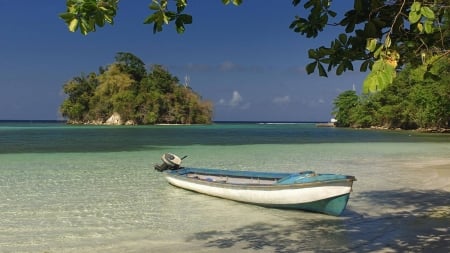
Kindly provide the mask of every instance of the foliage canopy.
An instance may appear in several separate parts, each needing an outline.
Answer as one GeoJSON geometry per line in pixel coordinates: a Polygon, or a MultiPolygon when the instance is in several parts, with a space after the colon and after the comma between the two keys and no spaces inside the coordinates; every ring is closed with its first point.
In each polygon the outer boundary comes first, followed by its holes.
{"type": "Polygon", "coordinates": [[[378,92],[363,95],[358,97],[354,91],[347,91],[342,93],[335,99],[334,103],[335,107],[334,112],[338,121],[338,126],[351,127],[369,127],[376,126],[384,128],[391,128],[414,129],[418,128],[427,129],[450,129],[450,58],[441,58],[436,56],[428,60],[435,62],[430,69],[425,65],[416,66],[408,65],[405,68],[393,82],[393,84],[378,92]]]}
{"type": "MultiPolygon", "coordinates": [[[[294,7],[303,5],[299,15],[295,17],[289,26],[293,31],[309,38],[315,38],[329,26],[341,28],[342,32],[331,42],[329,47],[323,46],[308,51],[308,57],[313,61],[305,67],[308,74],[318,71],[320,76],[327,76],[327,72],[335,69],[337,76],[348,70],[354,70],[354,62],[361,62],[360,71],[366,71],[372,68],[372,74],[368,76],[364,84],[364,91],[371,92],[381,90],[391,84],[396,74],[396,70],[407,64],[418,65],[428,58],[439,55],[448,57],[450,41],[450,6],[447,0],[353,0],[353,7],[339,15],[333,8],[343,4],[339,1],[325,0],[291,0],[294,7]]],[[[66,0],[67,10],[59,15],[66,23],[70,31],[74,32],[79,29],[81,33],[85,35],[96,30],[96,27],[103,27],[106,23],[113,24],[118,8],[119,0],[66,0]]],[[[151,14],[143,20],[143,24],[152,24],[154,33],[161,32],[164,26],[174,22],[177,33],[184,33],[187,26],[193,22],[192,16],[185,12],[189,0],[152,0],[149,6],[151,14]]],[[[225,5],[232,4],[237,6],[242,4],[243,0],[221,0],[225,5]]]]}

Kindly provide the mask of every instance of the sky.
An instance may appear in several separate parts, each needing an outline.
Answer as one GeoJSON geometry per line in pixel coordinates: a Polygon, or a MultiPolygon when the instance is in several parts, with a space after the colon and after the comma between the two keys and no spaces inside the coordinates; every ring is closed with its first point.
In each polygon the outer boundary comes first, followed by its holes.
{"type": "Polygon", "coordinates": [[[151,0],[120,1],[114,26],[108,25],[86,36],[78,32],[71,33],[58,14],[66,10],[65,0],[46,0],[34,1],[0,0],[0,120],[62,120],[58,109],[65,97],[62,88],[65,83],[77,76],[93,72],[112,63],[117,52],[129,52],[140,58],[149,67],[154,64],[162,65],[182,82],[188,77],[190,87],[205,99],[214,102],[214,121],[327,121],[332,117],[333,101],[341,92],[355,88],[359,92],[366,74],[356,71],[337,76],[332,71],[327,79],[315,73],[308,76],[304,67],[312,61],[307,57],[307,49],[330,45],[338,32],[334,28],[329,29],[315,39],[308,39],[288,29],[294,17],[302,13],[302,6],[294,7],[289,0],[247,0],[239,7],[222,5],[221,0],[198,1],[190,0],[185,11],[193,16],[193,24],[187,26],[184,35],[177,34],[173,24],[164,27],[163,33],[153,34],[152,25],[144,25],[143,21],[152,12],[147,8],[151,0]]]}

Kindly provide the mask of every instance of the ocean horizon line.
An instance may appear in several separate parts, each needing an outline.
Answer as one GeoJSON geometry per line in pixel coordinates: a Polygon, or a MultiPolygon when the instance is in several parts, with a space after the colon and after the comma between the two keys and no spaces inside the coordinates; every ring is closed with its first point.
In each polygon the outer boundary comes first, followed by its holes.
{"type": "MultiPolygon", "coordinates": [[[[273,120],[275,121],[265,120],[217,120],[212,122],[214,123],[221,124],[254,124],[300,124],[325,123],[328,121],[286,121],[280,120],[282,121],[273,120]]],[[[0,119],[0,123],[65,123],[68,121],[66,120],[56,120],[36,119],[0,119]]]]}

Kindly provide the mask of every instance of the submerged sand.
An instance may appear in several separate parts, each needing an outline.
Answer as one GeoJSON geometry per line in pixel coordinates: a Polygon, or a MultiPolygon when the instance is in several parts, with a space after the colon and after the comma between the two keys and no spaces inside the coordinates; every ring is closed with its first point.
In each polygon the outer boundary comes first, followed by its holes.
{"type": "MultiPolygon", "coordinates": [[[[90,157],[73,154],[49,156],[30,155],[25,159],[21,156],[2,157],[4,176],[0,178],[0,215],[0,252],[61,252],[68,253],[79,252],[112,253],[133,252],[137,253],[156,252],[276,252],[280,253],[319,252],[450,252],[450,158],[446,158],[450,146],[443,144],[425,153],[429,145],[405,145],[328,144],[324,145],[280,146],[255,146],[208,147],[207,156],[203,147],[189,147],[189,153],[194,157],[202,157],[202,164],[209,159],[220,166],[241,169],[267,167],[276,164],[282,164],[281,169],[290,169],[300,164],[299,169],[314,168],[320,172],[344,173],[357,177],[348,205],[342,216],[336,217],[313,213],[257,207],[197,194],[170,186],[159,174],[148,168],[148,152],[130,153],[96,154],[94,161],[83,165],[83,160],[90,157]],[[36,169],[21,170],[24,161],[31,162],[36,169]],[[241,163],[235,161],[247,161],[252,166],[240,167],[241,163]],[[270,151],[277,155],[266,156],[270,151]],[[86,169],[71,168],[76,165],[86,169]],[[53,163],[56,169],[48,169],[53,163]],[[58,169],[62,163],[64,170],[58,169]]],[[[161,155],[157,152],[154,156],[155,160],[161,155]]],[[[187,152],[181,149],[177,153],[187,152]]]]}
{"type": "Polygon", "coordinates": [[[252,222],[230,229],[209,230],[189,236],[180,241],[176,240],[153,242],[143,242],[142,245],[150,243],[152,249],[161,252],[251,252],[362,252],[450,252],[450,159],[413,161],[399,161],[397,165],[401,168],[407,168],[407,172],[392,172],[392,177],[403,176],[400,180],[394,178],[392,183],[387,183],[384,190],[382,180],[374,178],[376,187],[371,186],[365,187],[365,182],[372,179],[361,177],[355,184],[355,188],[347,209],[342,217],[335,218],[316,215],[297,213],[295,217],[291,211],[280,212],[286,219],[269,218],[263,222],[259,221],[252,222]]]}
{"type": "MultiPolygon", "coordinates": [[[[261,208],[212,198],[219,203],[225,203],[228,209],[218,216],[223,218],[212,223],[200,224],[198,233],[186,234],[181,229],[168,234],[157,234],[152,238],[146,237],[126,241],[126,234],[120,242],[111,242],[110,246],[78,248],[71,250],[66,248],[65,252],[234,252],[280,252],[284,253],[305,252],[450,252],[450,159],[426,160],[419,162],[404,161],[397,164],[400,168],[408,168],[407,173],[399,169],[391,172],[392,181],[385,182],[379,178],[366,178],[361,175],[356,183],[347,209],[341,217],[332,217],[319,214],[261,208]],[[232,212],[237,209],[242,210],[241,214],[232,212]]],[[[185,213],[186,222],[194,221],[195,214],[185,213]]],[[[373,176],[383,177],[378,171],[373,176]]]]}

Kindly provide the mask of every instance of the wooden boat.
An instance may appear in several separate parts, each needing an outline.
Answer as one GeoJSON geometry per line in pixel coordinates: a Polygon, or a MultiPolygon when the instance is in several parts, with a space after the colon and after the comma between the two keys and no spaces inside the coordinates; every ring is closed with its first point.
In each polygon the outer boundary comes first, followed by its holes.
{"type": "Polygon", "coordinates": [[[294,173],[263,172],[226,170],[218,169],[180,167],[182,158],[170,153],[162,155],[163,164],[154,166],[156,170],[163,172],[166,179],[172,185],[188,190],[213,196],[236,201],[246,203],[269,207],[292,209],[298,209],[338,216],[343,212],[346,207],[355,177],[351,176],[336,174],[318,174],[312,171],[306,171],[294,173]]]}

